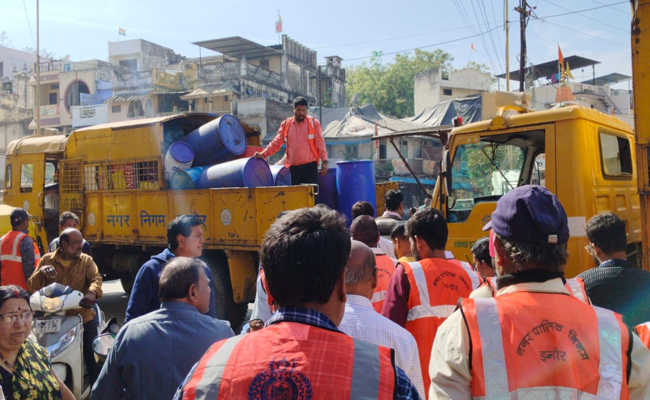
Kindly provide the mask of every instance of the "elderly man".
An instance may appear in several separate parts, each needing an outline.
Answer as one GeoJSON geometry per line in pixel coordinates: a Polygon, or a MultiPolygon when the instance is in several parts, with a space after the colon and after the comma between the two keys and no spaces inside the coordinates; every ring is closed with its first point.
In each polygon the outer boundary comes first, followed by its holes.
{"type": "Polygon", "coordinates": [[[439,328],[432,350],[430,399],[513,398],[555,399],[559,398],[650,399],[650,353],[636,335],[632,335],[618,314],[583,302],[569,295],[562,280],[568,255],[567,244],[570,237],[567,217],[561,204],[551,192],[540,186],[522,186],[502,196],[488,226],[493,228],[498,290],[496,298],[464,299],[457,310],[439,328]]]}
{"type": "Polygon", "coordinates": [[[159,285],[160,309],[132,320],[120,330],[92,392],[92,400],[133,399],[171,399],[176,390],[192,367],[213,343],[234,336],[229,323],[205,315],[210,305],[211,282],[206,276],[204,263],[199,260],[183,257],[176,257],[165,266],[162,272],[159,285]]]}
{"type": "Polygon", "coordinates": [[[380,398],[417,399],[419,394],[402,370],[394,366],[391,355],[392,350],[353,339],[337,329],[344,315],[346,298],[344,278],[351,245],[345,219],[340,213],[322,208],[314,207],[296,210],[276,221],[266,233],[261,246],[260,259],[269,290],[279,308],[264,329],[217,343],[211,347],[190,374],[175,398],[186,400],[209,398],[247,399],[301,399],[316,398],[339,400],[348,399],[376,399],[380,398]]]}
{"type": "MultiPolygon", "coordinates": [[[[125,322],[160,308],[159,292],[158,287],[159,279],[164,265],[174,257],[179,256],[193,258],[197,258],[202,255],[204,240],[201,220],[192,216],[184,215],[176,218],[170,222],[167,230],[168,248],[159,254],[155,255],[141,267],[136,276],[132,292],[127,307],[125,318],[125,322]]],[[[216,318],[215,297],[211,291],[210,298],[210,306],[207,314],[216,318]]],[[[210,269],[204,265],[206,275],[211,282],[212,276],[210,269]]]]}
{"type": "Polygon", "coordinates": [[[426,209],[419,211],[408,220],[406,228],[410,238],[412,250],[418,262],[398,264],[389,284],[385,301],[381,314],[407,329],[415,338],[417,342],[425,389],[430,383],[427,371],[431,354],[431,350],[438,327],[454,310],[460,298],[468,297],[472,290],[480,285],[479,278],[468,263],[447,259],[445,249],[448,236],[447,224],[440,210],[426,209]]]}
{"type": "MultiPolygon", "coordinates": [[[[81,232],[73,228],[68,228],[61,233],[59,237],[60,248],[55,252],[46,254],[42,257],[36,270],[27,283],[28,291],[34,292],[54,282],[68,286],[84,294],[84,302],[91,305],[95,303],[96,299],[102,297],[102,279],[92,257],[82,253],[83,239],[81,232]]],[[[94,318],[95,311],[91,309],[86,308],[70,312],[80,314],[83,318],[84,333],[83,338],[83,345],[84,357],[91,380],[91,384],[94,383],[99,373],[92,348],[92,342],[98,334],[98,328],[94,318]]]]}
{"type": "Polygon", "coordinates": [[[346,266],[345,283],[347,298],[343,320],[339,326],[340,330],[354,338],[378,345],[387,347],[395,350],[396,365],[404,370],[406,374],[418,390],[421,397],[425,397],[421,371],[416,342],[412,335],[403,328],[374,311],[371,301],[377,282],[377,272],[375,256],[371,248],[361,242],[353,240],[349,259],[346,266]]]}
{"type": "Polygon", "coordinates": [[[577,277],[584,280],[586,292],[594,305],[606,308],[621,314],[628,325],[633,326],[650,321],[650,272],[638,268],[627,260],[627,248],[626,225],[618,216],[612,213],[604,213],[593,217],[587,222],[586,232],[589,244],[586,248],[594,258],[598,260],[599,266],[584,272],[577,277]]]}
{"type": "MultiPolygon", "coordinates": [[[[357,201],[353,206],[351,212],[353,222],[357,217],[362,215],[366,215],[374,218],[375,212],[374,207],[369,202],[365,201],[357,201]]],[[[384,237],[380,236],[379,241],[377,246],[382,250],[382,252],[391,258],[396,258],[395,254],[391,240],[384,237]]]]}

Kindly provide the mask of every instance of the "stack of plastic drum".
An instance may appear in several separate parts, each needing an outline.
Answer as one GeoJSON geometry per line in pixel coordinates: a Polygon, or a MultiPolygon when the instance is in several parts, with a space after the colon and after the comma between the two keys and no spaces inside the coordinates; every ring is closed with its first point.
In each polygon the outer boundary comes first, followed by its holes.
{"type": "Polygon", "coordinates": [[[336,180],[337,166],[332,166],[334,167],[330,167],[325,175],[319,175],[319,202],[326,205],[333,210],[337,210],[337,191],[336,180]]]}
{"type": "Polygon", "coordinates": [[[194,161],[193,166],[208,166],[231,160],[245,151],[247,146],[245,133],[239,121],[233,116],[227,114],[218,118],[203,125],[185,136],[181,141],[190,145],[194,152],[194,161]]]}
{"type": "Polygon", "coordinates": [[[197,181],[197,189],[235,187],[243,187],[252,188],[264,186],[273,186],[273,176],[267,162],[263,159],[251,158],[243,158],[211,166],[203,171],[197,181]]]}
{"type": "Polygon", "coordinates": [[[184,171],[188,169],[192,166],[194,155],[193,149],[188,144],[181,142],[175,142],[170,145],[164,159],[164,164],[165,178],[169,180],[171,189],[185,189],[192,188],[191,180],[188,180],[184,171]]]}
{"type": "Polygon", "coordinates": [[[291,176],[289,168],[283,165],[271,165],[270,169],[273,176],[273,186],[291,186],[291,176]]]}
{"type": "Polygon", "coordinates": [[[352,215],[351,210],[353,205],[358,201],[368,201],[376,211],[375,176],[374,161],[370,160],[353,161],[337,162],[336,178],[337,198],[337,210],[347,216],[349,227],[352,221],[352,215]]]}

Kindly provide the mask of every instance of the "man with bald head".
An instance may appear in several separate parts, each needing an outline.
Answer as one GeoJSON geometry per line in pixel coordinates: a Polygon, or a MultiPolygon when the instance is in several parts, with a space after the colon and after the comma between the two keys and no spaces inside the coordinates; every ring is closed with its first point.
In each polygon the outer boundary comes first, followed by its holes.
{"type": "Polygon", "coordinates": [[[380,237],[379,230],[374,218],[366,215],[361,215],[354,219],[350,228],[352,239],[360,242],[371,248],[375,256],[377,273],[377,283],[371,300],[373,307],[378,313],[381,312],[389,282],[396,267],[397,262],[386,255],[377,245],[380,237]]]}
{"type": "MultiPolygon", "coordinates": [[[[96,299],[102,297],[102,278],[92,257],[82,253],[83,243],[83,236],[79,230],[72,228],[68,228],[61,233],[59,239],[60,247],[54,252],[46,254],[42,257],[37,268],[27,282],[28,291],[34,292],[54,282],[67,286],[84,294],[84,302],[91,305],[95,303],[96,299]]],[[[84,324],[83,346],[86,365],[91,378],[91,385],[95,381],[99,373],[92,348],[92,342],[98,333],[97,326],[94,320],[94,309],[84,308],[70,313],[77,313],[82,316],[84,324]]]]}
{"type": "Polygon", "coordinates": [[[408,331],[375,311],[371,302],[374,290],[377,284],[377,273],[375,256],[371,248],[359,241],[352,240],[351,252],[345,270],[345,288],[347,296],[344,315],[339,329],[353,338],[393,349],[395,353],[395,361],[397,366],[403,369],[408,377],[417,389],[420,395],[424,400],[425,395],[416,341],[408,331]]]}

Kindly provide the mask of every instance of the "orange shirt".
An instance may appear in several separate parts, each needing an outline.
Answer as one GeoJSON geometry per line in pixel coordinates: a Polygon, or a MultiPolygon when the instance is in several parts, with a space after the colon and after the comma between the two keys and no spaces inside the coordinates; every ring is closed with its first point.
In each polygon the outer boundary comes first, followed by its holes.
{"type": "MultiPolygon", "coordinates": [[[[288,148],[287,160],[290,166],[295,166],[317,162],[311,150],[308,139],[308,123],[307,118],[299,124],[295,121],[291,122],[287,135],[288,148]]],[[[266,157],[273,155],[281,148],[284,143],[284,134],[285,124],[287,120],[285,119],[282,123],[275,137],[262,153],[266,157]]],[[[315,143],[321,160],[328,160],[328,157],[320,123],[317,119],[313,118],[315,134],[315,143]]]]}

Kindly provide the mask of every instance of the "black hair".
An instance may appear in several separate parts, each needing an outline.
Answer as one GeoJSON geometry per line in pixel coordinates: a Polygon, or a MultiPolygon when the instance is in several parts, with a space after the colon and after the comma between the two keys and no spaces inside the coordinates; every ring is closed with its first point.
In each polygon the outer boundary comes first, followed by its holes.
{"type": "Polygon", "coordinates": [[[59,221],[59,226],[62,227],[68,220],[73,219],[75,220],[78,225],[80,222],[80,220],[78,216],[72,212],[68,211],[64,211],[60,216],[59,221]]]}
{"type": "Polygon", "coordinates": [[[260,248],[260,261],[264,271],[269,291],[279,306],[299,306],[312,302],[323,304],[328,302],[348,260],[351,247],[350,235],[346,228],[346,218],[338,212],[317,207],[297,209],[273,223],[265,235],[260,248]]]}
{"type": "Polygon", "coordinates": [[[591,218],[588,222],[586,228],[587,237],[590,242],[597,246],[606,254],[611,254],[617,252],[623,252],[627,250],[626,223],[613,213],[609,212],[607,213],[599,214],[591,218]]]}
{"type": "Polygon", "coordinates": [[[406,222],[399,222],[392,230],[390,234],[390,239],[392,240],[397,239],[401,239],[407,237],[406,226],[406,222]]]}
{"type": "Polygon", "coordinates": [[[307,101],[304,97],[300,96],[299,96],[295,98],[293,104],[294,110],[297,106],[301,105],[304,106],[308,106],[308,102],[307,101]]]}
{"type": "Polygon", "coordinates": [[[379,235],[378,227],[373,217],[366,215],[362,215],[354,219],[350,227],[350,231],[353,239],[363,243],[369,247],[373,248],[377,246],[379,235]]]}
{"type": "Polygon", "coordinates": [[[477,260],[482,261],[492,268],[492,258],[489,252],[489,237],[486,236],[479,239],[475,242],[471,249],[472,254],[477,260]]]}
{"type": "Polygon", "coordinates": [[[509,271],[504,271],[505,275],[526,270],[539,269],[555,272],[563,272],[564,266],[567,262],[569,255],[567,250],[566,243],[559,244],[541,243],[522,243],[510,240],[506,240],[495,233],[495,246],[501,246],[504,254],[504,258],[509,259],[511,267],[509,271]]]}
{"type": "Polygon", "coordinates": [[[186,238],[190,236],[193,227],[198,226],[203,224],[200,219],[196,217],[187,215],[181,215],[170,222],[167,230],[168,246],[169,250],[173,252],[177,249],[179,244],[176,236],[180,234],[186,238]]]}
{"type": "Polygon", "coordinates": [[[447,223],[442,212],[440,210],[429,208],[425,208],[415,213],[406,223],[406,229],[410,237],[417,236],[425,241],[431,250],[445,250],[448,237],[448,230],[447,223]]]}
{"type": "Polygon", "coordinates": [[[8,285],[4,286],[0,286],[0,309],[6,301],[13,298],[18,299],[22,299],[26,300],[29,306],[29,301],[30,297],[29,293],[20,287],[15,285],[8,285]]]}
{"type": "Polygon", "coordinates": [[[187,297],[190,286],[199,284],[200,268],[204,268],[205,265],[203,261],[186,257],[174,257],[168,262],[164,266],[159,279],[159,297],[161,302],[173,301],[187,297]]]}
{"type": "Polygon", "coordinates": [[[388,211],[396,211],[400,206],[403,202],[404,197],[400,190],[390,190],[385,193],[385,206],[388,211]]]}
{"type": "Polygon", "coordinates": [[[353,220],[362,215],[366,215],[370,216],[374,218],[375,212],[374,208],[370,202],[364,201],[359,201],[354,203],[351,210],[352,214],[352,218],[353,220]]]}

